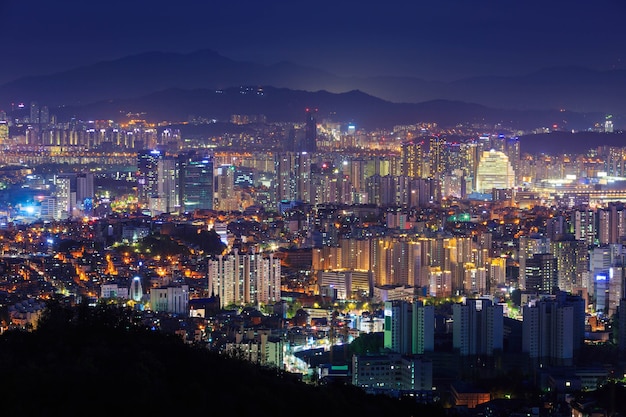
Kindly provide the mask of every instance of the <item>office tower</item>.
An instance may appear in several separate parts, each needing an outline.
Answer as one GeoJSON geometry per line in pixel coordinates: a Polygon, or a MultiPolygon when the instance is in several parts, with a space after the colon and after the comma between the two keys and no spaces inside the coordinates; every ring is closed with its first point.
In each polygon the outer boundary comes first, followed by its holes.
{"type": "Polygon", "coordinates": [[[384,347],[391,351],[405,355],[412,354],[423,354],[424,352],[433,351],[434,347],[434,306],[425,306],[421,301],[410,302],[402,300],[385,301],[384,347]]]}
{"type": "Polygon", "coordinates": [[[503,305],[495,304],[489,299],[477,298],[479,299],[466,299],[464,304],[455,304],[452,306],[453,314],[453,347],[459,351],[460,355],[464,356],[477,355],[485,355],[492,356],[497,350],[502,350],[503,344],[503,305]]]}
{"type": "Polygon", "coordinates": [[[547,365],[572,365],[574,350],[575,330],[580,328],[581,322],[584,330],[584,310],[582,316],[578,314],[575,305],[561,302],[556,298],[550,298],[546,297],[524,306],[522,310],[523,317],[522,332],[522,351],[528,354],[531,359],[538,360],[547,365]]]}
{"type": "Polygon", "coordinates": [[[238,210],[239,206],[239,200],[235,193],[235,188],[234,184],[235,176],[235,165],[224,164],[217,168],[217,181],[216,204],[216,209],[222,211],[229,211],[238,210]]]}
{"type": "Polygon", "coordinates": [[[254,249],[250,252],[242,254],[235,248],[229,255],[218,255],[217,259],[208,260],[208,288],[212,295],[219,297],[221,307],[233,304],[252,304],[256,305],[273,303],[281,300],[280,286],[281,275],[280,259],[274,258],[273,254],[255,253],[254,249]]]}
{"type": "Polygon", "coordinates": [[[296,151],[300,152],[304,152],[313,153],[317,152],[317,122],[316,117],[317,113],[317,109],[311,109],[307,108],[305,112],[306,119],[305,120],[305,126],[304,128],[305,132],[303,140],[296,148],[296,151]]]}
{"type": "Polygon", "coordinates": [[[622,244],[611,244],[592,248],[590,253],[589,272],[589,277],[591,281],[588,286],[590,295],[595,299],[594,307],[596,311],[601,311],[607,314],[613,314],[616,310],[618,301],[622,298],[624,282],[623,282],[624,248],[622,244]]]}
{"type": "Polygon", "coordinates": [[[478,165],[476,176],[476,190],[481,193],[490,193],[493,188],[498,189],[508,189],[514,187],[515,183],[515,174],[507,156],[503,152],[497,151],[493,150],[483,152],[478,165]]]}
{"type": "Polygon", "coordinates": [[[598,236],[599,244],[603,245],[616,243],[620,243],[620,239],[626,235],[626,211],[622,203],[616,203],[610,202],[605,209],[598,209],[598,236]]]}
{"type": "Polygon", "coordinates": [[[149,208],[151,212],[155,214],[166,213],[178,213],[180,210],[180,185],[179,176],[180,170],[178,158],[168,156],[159,160],[157,164],[157,191],[156,196],[149,197],[149,208]]]}
{"type": "Polygon", "coordinates": [[[144,150],[139,152],[138,151],[137,164],[137,182],[138,202],[141,208],[147,208],[151,198],[158,196],[158,162],[163,159],[164,155],[159,150],[144,150]]]}
{"type": "Polygon", "coordinates": [[[574,230],[575,238],[584,242],[587,246],[591,246],[595,244],[597,237],[596,212],[591,209],[576,209],[574,213],[574,230]]]}
{"type": "Polygon", "coordinates": [[[586,243],[581,240],[561,240],[550,242],[550,251],[554,256],[557,262],[558,278],[558,289],[573,293],[575,289],[583,286],[582,278],[587,270],[589,261],[588,251],[586,243]]]}
{"type": "Polygon", "coordinates": [[[213,209],[214,191],[214,170],[212,157],[201,158],[191,157],[185,157],[181,162],[181,194],[183,210],[186,211],[213,209]]]}
{"type": "Polygon", "coordinates": [[[405,142],[401,145],[401,168],[402,175],[412,178],[422,178],[423,174],[422,170],[424,159],[423,141],[414,140],[405,142]]]}
{"type": "Polygon", "coordinates": [[[544,237],[520,236],[519,241],[518,259],[519,267],[519,279],[518,284],[520,289],[524,290],[527,288],[526,281],[526,261],[535,254],[544,253],[549,253],[550,249],[550,240],[544,237]]]}

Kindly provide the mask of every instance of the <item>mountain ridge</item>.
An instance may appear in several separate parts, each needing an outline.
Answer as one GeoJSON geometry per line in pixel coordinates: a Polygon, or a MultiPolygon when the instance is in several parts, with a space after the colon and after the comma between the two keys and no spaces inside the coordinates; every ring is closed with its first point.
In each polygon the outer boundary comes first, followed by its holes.
{"type": "MultiPolygon", "coordinates": [[[[72,112],[82,117],[105,118],[94,113],[97,108],[117,116],[122,107],[145,108],[159,120],[184,118],[176,109],[184,109],[189,114],[209,113],[215,111],[207,103],[212,91],[233,89],[242,87],[262,88],[266,91],[293,91],[280,96],[285,100],[307,108],[320,101],[330,113],[332,108],[346,106],[350,101],[362,112],[343,110],[345,120],[357,119],[363,125],[403,124],[439,120],[453,126],[460,123],[503,123],[507,126],[523,129],[547,126],[571,129],[586,129],[603,122],[607,114],[612,114],[615,127],[622,128],[626,113],[626,71],[617,70],[604,72],[577,67],[543,69],[531,74],[513,77],[493,76],[473,77],[450,82],[432,81],[410,77],[381,76],[375,77],[340,77],[329,72],[284,61],[269,65],[230,59],[210,49],[184,53],[152,51],[88,65],[52,74],[26,77],[0,85],[0,109],[12,103],[38,102],[60,114],[72,112]],[[204,107],[191,109],[180,91],[187,91],[198,99],[199,91],[205,91],[204,107]],[[345,94],[356,91],[363,93],[359,100],[350,100],[345,94]],[[140,103],[153,99],[165,100],[169,93],[170,103],[140,103]],[[379,98],[376,103],[365,96],[379,98]],[[321,101],[323,93],[332,94],[321,101]],[[169,113],[155,108],[170,109],[169,113]],[[530,116],[536,117],[536,121],[529,120],[530,116]],[[310,94],[305,101],[303,94],[310,94]]],[[[230,99],[232,107],[222,109],[231,114],[239,114],[254,111],[278,119],[279,107],[284,107],[282,117],[290,120],[294,117],[287,104],[274,103],[261,111],[250,103],[230,99]]]]}

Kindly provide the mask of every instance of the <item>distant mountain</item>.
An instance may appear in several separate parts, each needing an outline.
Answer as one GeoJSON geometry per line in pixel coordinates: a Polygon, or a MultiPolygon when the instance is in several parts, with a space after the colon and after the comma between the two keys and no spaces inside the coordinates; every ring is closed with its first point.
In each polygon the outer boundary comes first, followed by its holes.
{"type": "Polygon", "coordinates": [[[23,78],[0,86],[0,109],[12,103],[37,101],[50,107],[84,105],[106,100],[122,100],[145,96],[164,91],[204,89],[213,90],[244,86],[268,86],[313,92],[345,93],[357,90],[393,103],[420,103],[440,100],[475,103],[495,109],[534,110],[550,110],[563,109],[571,112],[614,114],[614,121],[621,123],[626,112],[626,70],[598,71],[580,68],[551,68],[523,76],[507,77],[474,77],[451,82],[431,81],[407,77],[340,77],[324,71],[284,62],[273,65],[263,65],[232,60],[208,49],[186,54],[151,52],[99,63],[49,75],[23,78]]]}
{"type": "Polygon", "coordinates": [[[312,92],[270,87],[240,87],[218,90],[201,89],[187,90],[177,88],[165,90],[134,98],[106,100],[79,106],[64,106],[54,111],[61,118],[102,119],[121,120],[131,113],[151,122],[168,121],[187,121],[190,115],[224,121],[234,114],[263,115],[271,122],[286,122],[299,123],[303,121],[306,108],[318,108],[318,118],[338,122],[355,123],[357,127],[367,129],[390,128],[395,125],[413,123],[424,121],[437,123],[443,126],[454,126],[462,122],[494,126],[499,125],[523,129],[556,125],[570,129],[581,129],[603,119],[603,114],[586,114],[557,111],[513,110],[495,109],[476,104],[444,100],[436,100],[420,103],[394,103],[377,98],[360,91],[354,91],[338,94],[322,91],[312,92]]]}

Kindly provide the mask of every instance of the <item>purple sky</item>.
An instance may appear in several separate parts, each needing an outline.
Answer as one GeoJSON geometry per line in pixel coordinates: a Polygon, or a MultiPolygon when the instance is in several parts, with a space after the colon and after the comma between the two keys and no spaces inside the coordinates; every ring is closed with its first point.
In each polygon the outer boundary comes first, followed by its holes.
{"type": "Polygon", "coordinates": [[[626,68],[626,25],[622,22],[626,14],[626,3],[622,0],[567,1],[559,0],[493,1],[479,0],[389,1],[379,2],[318,0],[314,2],[245,0],[215,1],[110,0],[106,2],[71,0],[55,2],[36,0],[24,1],[0,0],[2,55],[0,62],[0,84],[23,76],[43,74],[147,51],[190,52],[199,49],[212,49],[229,58],[270,64],[283,60],[327,70],[340,75],[406,75],[430,79],[448,80],[477,75],[516,75],[547,67],[576,65],[599,69],[626,68]]]}

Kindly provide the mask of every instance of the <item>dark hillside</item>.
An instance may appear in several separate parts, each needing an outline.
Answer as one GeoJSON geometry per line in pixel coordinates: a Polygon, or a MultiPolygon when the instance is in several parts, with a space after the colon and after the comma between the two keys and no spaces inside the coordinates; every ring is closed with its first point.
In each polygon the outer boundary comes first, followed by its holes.
{"type": "Polygon", "coordinates": [[[367,395],[359,389],[351,386],[333,386],[315,387],[299,381],[289,374],[256,366],[184,344],[179,337],[145,329],[133,322],[133,312],[104,306],[71,308],[52,303],[35,332],[8,331],[0,337],[0,373],[3,377],[2,406],[3,415],[43,416],[114,415],[211,415],[264,416],[375,415],[379,416],[444,415],[438,407],[420,406],[415,403],[367,395]]]}

